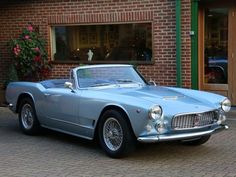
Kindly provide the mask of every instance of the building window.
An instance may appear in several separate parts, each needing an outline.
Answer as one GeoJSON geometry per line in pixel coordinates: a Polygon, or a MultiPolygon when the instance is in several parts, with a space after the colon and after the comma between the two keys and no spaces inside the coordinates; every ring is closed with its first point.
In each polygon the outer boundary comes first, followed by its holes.
{"type": "Polygon", "coordinates": [[[113,63],[130,62],[152,62],[152,23],[136,23],[134,24],[119,24],[97,25],[63,26],[52,26],[52,57],[54,61],[77,61],[81,63],[93,62],[94,63],[104,63],[109,62],[113,63]]]}

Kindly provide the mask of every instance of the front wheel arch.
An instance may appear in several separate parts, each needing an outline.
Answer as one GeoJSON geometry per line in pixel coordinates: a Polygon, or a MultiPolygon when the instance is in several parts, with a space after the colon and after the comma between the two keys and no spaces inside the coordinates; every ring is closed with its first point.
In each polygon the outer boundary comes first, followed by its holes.
{"type": "Polygon", "coordinates": [[[102,116],[106,111],[111,110],[115,110],[121,112],[123,114],[126,121],[132,132],[133,136],[135,136],[136,137],[132,126],[129,118],[126,112],[121,107],[112,105],[110,106],[108,106],[103,109],[99,116],[98,120],[96,124],[96,127],[94,133],[94,138],[97,142],[98,138],[98,126],[102,116]]]}
{"type": "Polygon", "coordinates": [[[113,109],[108,109],[102,114],[101,119],[98,124],[98,129],[97,134],[99,142],[100,145],[107,155],[113,158],[119,158],[125,156],[134,151],[134,150],[136,146],[136,138],[130,125],[127,120],[126,115],[124,115],[121,111],[113,109]]]}

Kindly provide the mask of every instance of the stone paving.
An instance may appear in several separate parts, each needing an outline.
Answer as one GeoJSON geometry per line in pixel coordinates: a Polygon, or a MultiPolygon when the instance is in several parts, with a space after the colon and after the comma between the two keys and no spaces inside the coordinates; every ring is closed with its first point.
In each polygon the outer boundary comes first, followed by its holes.
{"type": "Polygon", "coordinates": [[[152,144],[140,144],[135,152],[128,157],[121,159],[112,159],[106,156],[97,144],[93,142],[55,132],[46,130],[40,135],[36,136],[26,136],[19,131],[17,116],[12,113],[6,108],[0,107],[0,177],[30,177],[35,176],[44,177],[52,177],[56,176],[69,177],[77,176],[88,177],[92,176],[99,177],[124,177],[122,176],[136,177],[151,176],[156,177],[160,176],[171,177],[180,177],[184,176],[189,177],[194,176],[213,177],[236,177],[236,120],[232,114],[228,122],[230,129],[215,135],[205,144],[197,147],[185,146],[175,143],[177,142],[152,144]]]}

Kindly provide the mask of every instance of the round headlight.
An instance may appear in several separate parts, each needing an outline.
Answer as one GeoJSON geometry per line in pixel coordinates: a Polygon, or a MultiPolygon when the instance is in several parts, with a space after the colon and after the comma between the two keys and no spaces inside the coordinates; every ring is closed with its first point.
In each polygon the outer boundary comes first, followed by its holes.
{"type": "Polygon", "coordinates": [[[162,108],[160,106],[156,105],[157,106],[152,107],[149,112],[149,118],[155,120],[160,119],[162,115],[162,108]]]}
{"type": "Polygon", "coordinates": [[[223,111],[228,112],[229,112],[231,108],[231,104],[230,100],[226,98],[221,104],[221,107],[223,111]]]}

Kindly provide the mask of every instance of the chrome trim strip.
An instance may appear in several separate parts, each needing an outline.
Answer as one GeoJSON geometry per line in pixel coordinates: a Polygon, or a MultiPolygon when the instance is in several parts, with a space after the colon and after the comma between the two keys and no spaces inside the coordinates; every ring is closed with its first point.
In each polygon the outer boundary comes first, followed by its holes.
{"type": "Polygon", "coordinates": [[[91,137],[85,136],[78,134],[63,130],[58,128],[54,128],[49,126],[43,125],[41,124],[42,127],[56,131],[60,132],[74,136],[87,139],[90,140],[94,139],[91,137]]]}
{"type": "Polygon", "coordinates": [[[226,131],[228,128],[228,126],[226,125],[221,125],[221,126],[211,130],[201,132],[187,133],[176,134],[168,135],[158,135],[154,136],[138,137],[137,139],[138,141],[146,143],[152,143],[164,141],[178,140],[192,138],[202,136],[209,135],[225,129],[226,131]]]}
{"type": "Polygon", "coordinates": [[[214,123],[202,126],[197,126],[190,128],[174,128],[173,130],[179,131],[180,130],[193,130],[200,129],[212,126],[216,124],[216,122],[214,122],[214,123]]]}
{"type": "Polygon", "coordinates": [[[51,120],[56,121],[60,123],[65,123],[70,125],[77,126],[84,128],[90,129],[93,130],[94,128],[95,127],[80,124],[67,121],[54,118],[47,116],[46,118],[51,120]]]}
{"type": "Polygon", "coordinates": [[[189,115],[196,114],[201,114],[214,111],[219,113],[220,110],[218,109],[214,109],[210,110],[201,112],[193,112],[181,113],[174,115],[173,118],[179,116],[189,115]]]}

